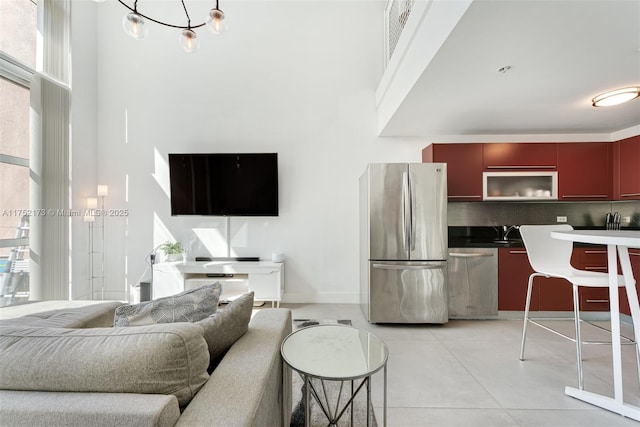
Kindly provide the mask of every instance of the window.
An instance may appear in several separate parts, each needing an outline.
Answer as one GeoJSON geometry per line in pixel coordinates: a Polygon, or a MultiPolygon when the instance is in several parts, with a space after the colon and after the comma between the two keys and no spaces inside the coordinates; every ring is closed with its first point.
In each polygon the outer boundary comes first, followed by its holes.
{"type": "Polygon", "coordinates": [[[36,59],[37,17],[37,2],[33,0],[2,0],[0,3],[0,50],[18,60],[31,68],[35,69],[36,59]]]}
{"type": "Polygon", "coordinates": [[[37,4],[30,0],[2,0],[0,4],[0,306],[12,304],[26,300],[29,296],[29,236],[30,208],[30,170],[29,166],[30,148],[30,96],[29,83],[36,63],[37,4]]]}

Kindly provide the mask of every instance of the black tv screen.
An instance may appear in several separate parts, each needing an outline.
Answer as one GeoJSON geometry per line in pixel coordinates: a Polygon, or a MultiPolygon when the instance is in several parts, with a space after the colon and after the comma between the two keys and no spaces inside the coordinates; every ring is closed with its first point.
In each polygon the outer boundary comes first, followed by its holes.
{"type": "Polygon", "coordinates": [[[176,215],[250,216],[278,216],[278,172],[277,153],[207,154],[169,154],[171,214],[176,215]]]}

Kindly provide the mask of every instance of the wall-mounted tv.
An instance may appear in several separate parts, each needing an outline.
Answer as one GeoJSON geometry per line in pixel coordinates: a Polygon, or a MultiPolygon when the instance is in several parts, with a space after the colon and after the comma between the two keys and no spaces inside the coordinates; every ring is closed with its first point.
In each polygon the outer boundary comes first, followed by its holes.
{"type": "Polygon", "coordinates": [[[194,154],[169,154],[171,215],[249,216],[278,216],[278,170],[277,153],[219,153],[209,154],[198,153],[194,154]]]}

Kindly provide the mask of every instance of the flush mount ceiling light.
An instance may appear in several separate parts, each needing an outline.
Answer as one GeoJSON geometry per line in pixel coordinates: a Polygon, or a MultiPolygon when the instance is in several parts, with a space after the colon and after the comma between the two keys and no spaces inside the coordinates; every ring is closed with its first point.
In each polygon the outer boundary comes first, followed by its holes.
{"type": "Polygon", "coordinates": [[[187,52],[195,52],[199,47],[199,43],[197,35],[194,30],[205,26],[214,34],[222,34],[226,29],[225,13],[219,7],[218,0],[216,0],[215,7],[210,10],[204,22],[196,25],[192,25],[187,8],[183,0],[180,0],[186,16],[187,25],[180,25],[168,23],[151,17],[142,13],[138,9],[138,0],[133,1],[133,7],[128,5],[124,0],[117,1],[131,11],[123,18],[122,23],[125,32],[135,39],[142,40],[148,35],[148,26],[146,21],[150,21],[162,25],[169,27],[176,28],[181,30],[178,38],[179,45],[187,52]]]}
{"type": "Polygon", "coordinates": [[[637,86],[633,87],[629,87],[606,92],[597,96],[592,99],[592,106],[597,107],[612,106],[624,103],[632,100],[640,96],[640,87],[637,86]]]}

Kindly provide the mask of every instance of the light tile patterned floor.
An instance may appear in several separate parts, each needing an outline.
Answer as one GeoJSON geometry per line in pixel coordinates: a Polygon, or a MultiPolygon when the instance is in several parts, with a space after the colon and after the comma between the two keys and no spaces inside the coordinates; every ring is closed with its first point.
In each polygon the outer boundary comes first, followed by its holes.
{"type": "MultiPolygon", "coordinates": [[[[522,322],[517,320],[451,321],[445,325],[376,325],[367,323],[358,304],[282,304],[292,309],[294,318],[351,319],[354,326],[370,330],[386,342],[390,352],[388,367],[388,427],[438,426],[640,426],[637,422],[566,396],[563,388],[577,385],[574,344],[533,325],[529,329],[525,362],[519,360],[522,322]]],[[[613,395],[611,357],[611,346],[584,345],[585,390],[613,395]]],[[[625,401],[640,406],[640,389],[633,346],[623,346],[623,373],[625,381],[625,401]]],[[[382,374],[376,374],[373,379],[373,400],[378,420],[382,420],[382,374]]],[[[600,334],[594,329],[587,326],[582,329],[586,340],[600,334]]],[[[561,321],[553,326],[565,328],[570,335],[573,327],[572,321],[561,321]]],[[[630,328],[623,327],[624,331],[630,334],[630,328]]]]}

